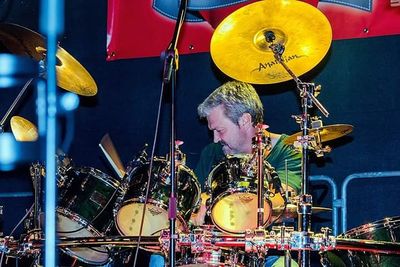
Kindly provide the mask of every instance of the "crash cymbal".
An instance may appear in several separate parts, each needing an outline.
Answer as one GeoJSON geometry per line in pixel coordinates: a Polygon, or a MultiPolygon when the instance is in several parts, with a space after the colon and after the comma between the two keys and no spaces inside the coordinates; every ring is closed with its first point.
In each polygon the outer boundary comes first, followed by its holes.
{"type": "MultiPolygon", "coordinates": [[[[285,214],[283,214],[287,217],[291,217],[292,218],[297,217],[297,205],[289,203],[286,207],[285,214]]],[[[331,208],[319,207],[312,207],[312,213],[316,213],[332,211],[332,209],[331,208]]],[[[278,206],[280,207],[274,207],[272,210],[272,216],[279,216],[283,211],[283,206],[278,206]]]]}
{"type": "Polygon", "coordinates": [[[17,141],[28,142],[36,141],[38,138],[38,132],[36,127],[33,123],[26,119],[22,117],[18,116],[13,116],[10,121],[11,129],[14,136],[17,141]]]}
{"type": "MultiPolygon", "coordinates": [[[[348,124],[338,124],[334,125],[329,125],[314,129],[310,129],[309,131],[309,135],[315,135],[319,134],[321,142],[324,142],[336,139],[345,135],[349,134],[353,130],[353,126],[348,124]]],[[[283,141],[287,144],[293,144],[293,142],[297,141],[297,138],[302,135],[302,132],[298,132],[290,136],[283,141]]]]}
{"type": "Polygon", "coordinates": [[[247,5],[237,10],[224,19],[216,29],[212,37],[210,50],[213,61],[224,73],[233,78],[242,81],[257,84],[272,84],[286,81],[292,78],[278,62],[275,57],[265,36],[271,33],[275,36],[274,44],[282,44],[286,48],[281,58],[295,75],[300,76],[315,67],[323,58],[329,49],[332,38],[332,32],[330,24],[325,15],[316,8],[302,1],[290,0],[264,0],[247,5]]]}
{"type": "MultiPolygon", "coordinates": [[[[46,55],[46,46],[44,37],[37,33],[29,29],[15,24],[1,23],[0,26],[0,50],[4,50],[3,52],[29,56],[37,61],[44,60],[46,55]]],[[[94,80],[85,68],[74,58],[62,48],[58,45],[56,70],[57,76],[57,85],[66,90],[84,96],[92,96],[97,94],[97,86],[94,80]]]]}

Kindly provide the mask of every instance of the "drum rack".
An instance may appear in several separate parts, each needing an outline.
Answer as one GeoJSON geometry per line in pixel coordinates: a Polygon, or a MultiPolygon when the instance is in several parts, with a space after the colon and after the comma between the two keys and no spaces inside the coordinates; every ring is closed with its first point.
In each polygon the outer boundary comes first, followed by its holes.
{"type": "MultiPolygon", "coordinates": [[[[378,241],[348,238],[339,238],[329,235],[329,228],[322,229],[321,233],[307,233],[296,231],[293,228],[278,226],[269,231],[261,229],[247,231],[245,234],[237,235],[223,234],[212,230],[196,229],[188,233],[181,233],[177,234],[175,250],[177,253],[183,248],[190,248],[193,253],[207,253],[211,250],[237,247],[244,248],[245,253],[267,254],[268,250],[293,251],[314,251],[325,252],[335,250],[347,250],[360,251],[370,253],[378,253],[388,255],[400,255],[400,243],[396,242],[378,241]]],[[[139,237],[137,236],[111,236],[107,237],[86,237],[60,238],[57,246],[61,248],[96,247],[102,246],[111,248],[114,247],[134,247],[139,237]]],[[[11,235],[4,238],[0,238],[0,252],[5,253],[10,257],[20,258],[38,253],[43,246],[45,240],[41,239],[33,239],[22,241],[15,240],[11,235]]],[[[160,237],[142,237],[142,246],[160,246],[160,250],[167,253],[170,249],[170,235],[169,230],[162,230],[160,237]]]]}

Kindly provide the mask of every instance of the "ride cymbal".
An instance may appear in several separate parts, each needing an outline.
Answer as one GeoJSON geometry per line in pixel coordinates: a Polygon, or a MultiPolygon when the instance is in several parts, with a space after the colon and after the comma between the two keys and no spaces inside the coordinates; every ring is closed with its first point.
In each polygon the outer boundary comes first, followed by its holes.
{"type": "Polygon", "coordinates": [[[26,142],[32,142],[37,140],[38,138],[38,133],[37,128],[33,123],[26,119],[22,117],[18,116],[13,116],[10,120],[11,129],[14,136],[17,141],[26,142]]]}
{"type": "Polygon", "coordinates": [[[216,29],[212,37],[210,51],[213,60],[220,70],[232,78],[249,83],[260,84],[272,84],[286,81],[292,78],[276,59],[267,39],[275,38],[272,43],[285,46],[282,58],[285,63],[295,75],[300,76],[315,67],[323,58],[329,49],[332,38],[332,30],[329,22],[325,15],[316,8],[302,1],[290,0],[264,0],[247,5],[237,10],[224,19],[216,29]]]}
{"type": "MultiPolygon", "coordinates": [[[[14,24],[4,23],[0,23],[0,50],[3,52],[28,56],[38,61],[45,60],[47,50],[44,37],[37,33],[27,28],[14,24]]],[[[57,76],[57,85],[66,90],[84,96],[92,96],[97,94],[97,86],[94,80],[86,69],[74,58],[66,51],[58,45],[56,70],[57,76]]]]}
{"type": "MultiPolygon", "coordinates": [[[[336,139],[348,134],[353,131],[353,126],[348,124],[337,124],[333,125],[329,125],[318,128],[312,129],[309,130],[309,134],[310,136],[315,135],[313,136],[319,135],[321,140],[319,141],[324,142],[336,139]]],[[[287,144],[293,144],[293,142],[297,141],[297,138],[301,136],[303,132],[298,132],[292,135],[291,135],[283,141],[287,144]]]]}

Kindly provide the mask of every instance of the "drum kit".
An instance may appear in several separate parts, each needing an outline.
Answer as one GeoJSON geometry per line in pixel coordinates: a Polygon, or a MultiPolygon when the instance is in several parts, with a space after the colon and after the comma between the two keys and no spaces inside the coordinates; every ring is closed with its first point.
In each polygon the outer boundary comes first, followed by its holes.
{"type": "MultiPolygon", "coordinates": [[[[267,143],[261,137],[264,129],[260,126],[256,138],[254,155],[230,156],[212,168],[205,185],[209,199],[205,202],[210,220],[206,225],[196,226],[191,223],[191,215],[197,211],[202,201],[201,187],[193,171],[185,165],[185,156],[176,145],[175,157],[148,157],[144,148],[126,168],[118,167],[118,180],[92,167],[77,167],[66,155],[57,155],[57,175],[58,199],[56,211],[58,240],[57,245],[62,253],[75,260],[74,264],[103,265],[110,263],[122,248],[134,248],[139,242],[142,249],[167,255],[172,250],[179,254],[176,266],[261,266],[271,250],[285,252],[285,265],[290,267],[290,252],[298,252],[299,266],[310,266],[310,251],[320,252],[322,266],[397,266],[400,262],[400,217],[392,217],[356,228],[336,237],[331,236],[329,228],[323,228],[320,233],[311,232],[311,214],[331,210],[323,207],[313,207],[307,179],[308,151],[314,151],[318,157],[331,150],[321,143],[339,138],[351,132],[353,127],[347,124],[323,126],[321,119],[309,117],[308,110],[315,105],[326,117],[329,113],[316,98],[319,89],[314,84],[302,82],[296,75],[302,75],[316,66],[328,52],[332,36],[330,25],[324,15],[313,7],[300,1],[288,0],[272,0],[252,3],[237,10],[227,17],[216,29],[211,42],[211,54],[214,62],[224,73],[240,81],[258,84],[272,84],[293,79],[299,90],[303,111],[302,115],[294,116],[302,131],[287,137],[286,142],[302,150],[302,186],[300,196],[290,197],[287,189],[284,195],[271,189],[265,176],[273,176],[273,168],[263,158],[267,143]],[[176,172],[176,203],[177,209],[174,239],[176,243],[171,246],[171,231],[168,227],[171,215],[168,209],[170,191],[172,162],[176,172]],[[286,223],[298,217],[297,230],[286,223]]],[[[41,209],[42,181],[46,172],[43,165],[35,162],[30,169],[34,187],[35,202],[26,215],[25,226],[26,232],[17,240],[11,235],[0,239],[0,251],[8,257],[17,258],[31,257],[39,261],[45,238],[42,230],[45,219],[41,209]]],[[[29,56],[40,62],[45,58],[45,46],[42,36],[28,29],[14,24],[0,24],[0,36],[2,44],[10,53],[29,56]]],[[[97,94],[97,86],[88,72],[60,46],[57,53],[58,86],[81,95],[91,96],[97,94]]],[[[12,130],[18,141],[32,141],[37,139],[37,131],[34,125],[22,117],[16,116],[11,120],[12,130]]],[[[20,96],[13,103],[11,111],[19,100],[20,96]]],[[[0,126],[4,125],[5,117],[0,126]]]]}

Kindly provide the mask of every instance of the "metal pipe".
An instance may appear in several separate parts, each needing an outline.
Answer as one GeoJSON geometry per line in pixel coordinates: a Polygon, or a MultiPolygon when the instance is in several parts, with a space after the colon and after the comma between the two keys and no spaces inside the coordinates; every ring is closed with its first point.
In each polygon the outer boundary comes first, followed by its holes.
{"type": "Polygon", "coordinates": [[[330,186],[332,190],[332,204],[333,208],[332,215],[332,221],[333,235],[336,236],[338,235],[338,209],[342,206],[342,202],[338,199],[337,192],[337,186],[333,179],[333,178],[323,175],[316,175],[314,176],[310,176],[310,181],[323,181],[327,182],[330,186]]]}

